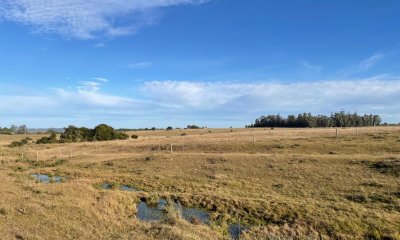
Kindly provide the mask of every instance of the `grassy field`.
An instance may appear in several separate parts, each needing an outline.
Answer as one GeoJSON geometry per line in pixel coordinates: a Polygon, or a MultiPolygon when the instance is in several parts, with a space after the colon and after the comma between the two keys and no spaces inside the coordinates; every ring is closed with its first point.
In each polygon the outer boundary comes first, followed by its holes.
{"type": "MultiPolygon", "coordinates": [[[[230,239],[228,229],[230,224],[239,223],[246,229],[239,239],[400,239],[400,128],[390,127],[373,128],[323,129],[212,129],[129,132],[140,138],[121,141],[82,143],[39,145],[31,143],[19,148],[8,148],[10,142],[28,137],[0,135],[0,239],[230,239]],[[160,198],[178,200],[185,206],[206,209],[210,214],[211,224],[191,223],[172,213],[163,221],[145,222],[136,219],[137,204],[142,200],[153,201],[160,198]],[[36,173],[55,175],[65,178],[61,183],[40,183],[31,176],[36,173]],[[143,190],[138,192],[121,191],[117,186],[128,185],[143,190]],[[101,189],[102,183],[110,183],[113,187],[109,189],[101,189]]],[[[28,135],[33,141],[45,135],[28,135]]]]}

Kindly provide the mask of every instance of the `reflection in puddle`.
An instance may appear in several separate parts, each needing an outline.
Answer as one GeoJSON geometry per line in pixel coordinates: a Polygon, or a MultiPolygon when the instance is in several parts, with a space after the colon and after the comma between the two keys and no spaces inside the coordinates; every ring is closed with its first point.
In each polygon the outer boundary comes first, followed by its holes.
{"type": "Polygon", "coordinates": [[[113,187],[112,184],[108,183],[103,183],[101,186],[102,189],[111,189],[113,187]]]}
{"type": "Polygon", "coordinates": [[[141,191],[133,187],[126,185],[124,185],[120,187],[120,190],[127,191],[136,192],[141,191]]]}
{"type": "Polygon", "coordinates": [[[248,228],[240,224],[231,224],[230,226],[229,224],[228,232],[231,237],[232,240],[239,240],[241,235],[244,231],[248,228]]]}
{"type": "MultiPolygon", "coordinates": [[[[141,191],[140,190],[134,187],[127,185],[122,185],[119,189],[123,191],[137,192],[141,191]]],[[[114,188],[119,185],[108,183],[106,182],[101,185],[101,188],[104,189],[108,190],[114,188]]]]}
{"type": "Polygon", "coordinates": [[[45,183],[53,183],[53,182],[57,183],[61,183],[63,179],[62,177],[58,176],[50,176],[46,174],[32,174],[31,176],[35,178],[38,182],[45,183]]]}
{"type": "Polygon", "coordinates": [[[158,208],[148,207],[147,203],[143,201],[141,201],[137,206],[137,218],[142,221],[160,221],[164,216],[164,212],[158,208]]]}
{"type": "MultiPolygon", "coordinates": [[[[161,221],[166,215],[165,209],[169,203],[164,199],[160,199],[156,206],[152,207],[148,205],[145,201],[141,201],[137,206],[137,212],[136,217],[141,221],[161,221]]],[[[173,206],[180,214],[185,220],[194,223],[210,224],[210,213],[204,210],[197,208],[191,208],[182,206],[179,202],[173,202],[173,206]]],[[[249,228],[237,223],[229,225],[228,232],[232,240],[239,240],[242,233],[249,228]]]]}
{"type": "Polygon", "coordinates": [[[205,224],[209,224],[210,222],[210,214],[206,211],[198,208],[194,208],[184,207],[178,202],[179,203],[176,203],[177,208],[180,212],[183,218],[188,221],[192,223],[195,223],[199,222],[205,224]]]}
{"type": "MultiPolygon", "coordinates": [[[[157,204],[157,206],[153,207],[148,206],[146,202],[142,201],[138,204],[137,209],[137,218],[142,221],[158,221],[165,217],[165,209],[168,204],[165,199],[160,199],[157,204]]],[[[198,222],[207,224],[210,223],[210,215],[208,212],[201,209],[184,207],[178,202],[176,204],[174,201],[173,206],[181,215],[184,219],[190,222],[194,223],[198,222]]]]}

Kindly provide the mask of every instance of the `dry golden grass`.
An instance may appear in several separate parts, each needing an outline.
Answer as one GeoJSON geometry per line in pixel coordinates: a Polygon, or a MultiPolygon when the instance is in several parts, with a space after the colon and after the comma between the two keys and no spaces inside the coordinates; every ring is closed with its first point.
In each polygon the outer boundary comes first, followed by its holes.
{"type": "MultiPolygon", "coordinates": [[[[228,224],[240,221],[249,228],[242,237],[248,239],[400,239],[400,128],[381,127],[377,128],[340,129],[338,138],[334,129],[213,129],[129,132],[139,136],[138,140],[44,145],[29,144],[19,148],[6,147],[11,141],[20,140],[27,136],[0,136],[0,239],[229,239],[227,232],[228,224]],[[136,205],[142,198],[151,198],[156,195],[170,199],[179,199],[183,205],[205,208],[211,212],[212,226],[190,224],[180,218],[173,221],[145,223],[135,219],[136,205]],[[31,177],[31,173],[45,173],[67,177],[63,183],[38,183],[31,177]],[[145,191],[139,192],[127,192],[116,189],[104,190],[98,187],[105,182],[131,185],[145,191]]],[[[43,136],[32,135],[33,140],[43,136]]]]}

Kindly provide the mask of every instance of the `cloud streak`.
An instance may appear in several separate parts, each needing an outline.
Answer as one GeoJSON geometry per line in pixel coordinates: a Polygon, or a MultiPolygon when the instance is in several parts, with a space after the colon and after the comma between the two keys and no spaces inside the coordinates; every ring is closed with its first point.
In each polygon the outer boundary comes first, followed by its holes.
{"type": "Polygon", "coordinates": [[[360,62],[359,66],[359,70],[361,71],[365,71],[368,70],[373,67],[381,61],[387,54],[381,53],[376,53],[374,54],[368,58],[360,62]]]}
{"type": "Polygon", "coordinates": [[[152,62],[144,61],[146,62],[141,62],[133,63],[129,65],[129,68],[134,69],[141,69],[150,68],[148,67],[152,66],[152,62]]]}
{"type": "Polygon", "coordinates": [[[2,0],[0,6],[0,17],[8,21],[16,22],[31,27],[34,32],[45,33],[53,33],[60,34],[68,38],[88,39],[99,38],[103,36],[110,37],[115,37],[134,34],[141,28],[153,24],[157,21],[157,16],[153,11],[160,8],[185,4],[203,4],[206,0],[104,0],[100,1],[96,0],[45,0],[2,0]]]}

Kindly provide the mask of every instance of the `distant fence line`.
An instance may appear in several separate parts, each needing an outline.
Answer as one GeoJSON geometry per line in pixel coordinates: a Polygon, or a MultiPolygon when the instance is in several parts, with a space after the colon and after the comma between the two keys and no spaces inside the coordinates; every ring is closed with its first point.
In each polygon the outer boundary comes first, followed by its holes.
{"type": "Polygon", "coordinates": [[[264,128],[268,132],[258,131],[256,133],[242,132],[236,132],[234,131],[223,134],[239,134],[234,138],[225,136],[219,136],[207,135],[203,137],[178,136],[171,138],[155,138],[156,142],[146,142],[135,140],[129,140],[129,146],[126,140],[122,142],[97,142],[97,144],[86,142],[87,146],[69,146],[57,147],[49,149],[31,150],[26,150],[22,149],[19,154],[7,155],[0,156],[0,162],[3,163],[11,160],[22,161],[47,161],[57,159],[69,159],[80,156],[102,154],[118,154],[141,153],[164,153],[185,152],[197,148],[195,147],[215,146],[219,144],[244,143],[256,143],[271,139],[277,140],[298,139],[306,139],[314,137],[324,137],[339,138],[347,136],[359,136],[367,134],[374,134],[388,132],[400,132],[400,128],[393,126],[381,126],[379,127],[362,127],[348,128],[304,129],[292,129],[286,128],[274,129],[264,128]],[[209,141],[212,136],[213,141],[209,141]],[[105,145],[97,145],[99,143],[105,145]]]}

